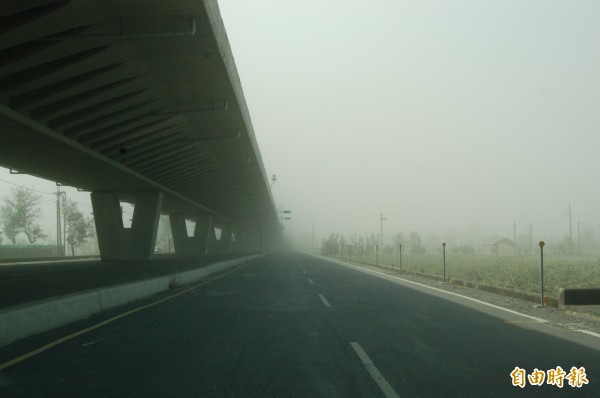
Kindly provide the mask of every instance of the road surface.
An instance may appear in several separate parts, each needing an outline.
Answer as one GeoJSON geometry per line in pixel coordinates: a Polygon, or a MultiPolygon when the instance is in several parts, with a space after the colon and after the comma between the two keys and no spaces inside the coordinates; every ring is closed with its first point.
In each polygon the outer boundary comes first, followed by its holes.
{"type": "Polygon", "coordinates": [[[0,397],[67,397],[125,396],[140,397],[507,397],[600,396],[600,338],[554,329],[532,317],[525,317],[430,289],[377,277],[351,268],[302,254],[273,254],[214,279],[179,289],[103,313],[86,320],[3,347],[0,354],[0,397]],[[565,377],[562,389],[553,384],[513,386],[510,374],[517,367],[530,375],[535,369],[547,371],[559,366],[568,374],[572,367],[585,369],[586,384],[572,388],[565,377]]]}

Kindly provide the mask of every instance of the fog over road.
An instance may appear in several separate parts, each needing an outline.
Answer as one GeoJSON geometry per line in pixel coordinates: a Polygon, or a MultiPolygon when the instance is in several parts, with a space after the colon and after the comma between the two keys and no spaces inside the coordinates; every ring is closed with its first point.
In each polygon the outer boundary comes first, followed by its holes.
{"type": "Polygon", "coordinates": [[[101,314],[90,319],[1,348],[0,364],[104,320],[178,293],[182,294],[113,321],[0,371],[0,396],[163,396],[218,397],[412,397],[600,396],[600,354],[598,350],[571,341],[575,333],[563,332],[565,339],[556,336],[557,332],[536,320],[428,289],[410,287],[314,257],[300,254],[273,254],[190,291],[185,288],[101,314]],[[527,371],[554,369],[559,365],[568,373],[572,367],[584,367],[590,384],[574,389],[565,378],[563,388],[552,385],[518,387],[512,386],[510,374],[516,366],[527,371]]]}

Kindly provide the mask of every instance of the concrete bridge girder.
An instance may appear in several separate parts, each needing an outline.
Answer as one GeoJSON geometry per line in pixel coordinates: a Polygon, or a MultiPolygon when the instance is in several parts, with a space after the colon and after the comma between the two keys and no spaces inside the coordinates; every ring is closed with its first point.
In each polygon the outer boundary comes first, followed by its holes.
{"type": "MultiPolygon", "coordinates": [[[[163,194],[159,192],[128,192],[126,196],[134,205],[132,223],[130,228],[125,228],[122,219],[121,201],[122,197],[116,192],[92,192],[91,197],[101,258],[105,261],[146,261],[150,259],[154,251],[159,220],[163,203],[163,194]]],[[[249,252],[254,252],[251,240],[244,242],[242,230],[235,231],[231,223],[223,220],[216,221],[216,217],[206,212],[200,211],[196,213],[195,217],[190,217],[188,213],[173,211],[168,213],[176,256],[182,258],[199,258],[209,254],[221,254],[249,252]],[[191,220],[195,222],[193,235],[189,236],[185,220],[191,220]],[[219,228],[221,232],[218,240],[215,228],[219,228]]]]}
{"type": "Polygon", "coordinates": [[[101,258],[105,261],[147,261],[153,253],[163,197],[162,192],[135,192],[135,204],[131,227],[126,229],[123,224],[119,195],[114,192],[92,192],[91,197],[101,258]]]}
{"type": "Polygon", "coordinates": [[[6,55],[0,75],[0,165],[92,192],[98,236],[103,258],[122,260],[148,258],[153,253],[158,212],[168,215],[178,213],[200,220],[197,233],[207,234],[204,247],[189,249],[188,237],[177,232],[179,253],[254,251],[266,247],[267,238],[256,235],[263,218],[262,210],[272,214],[275,209],[267,175],[253,130],[242,88],[216,0],[173,2],[144,2],[125,0],[117,2],[87,1],[82,2],[33,0],[25,2],[8,2],[1,11],[5,19],[14,21],[1,32],[0,48],[6,55]],[[135,203],[133,228],[123,228],[119,201],[135,203]],[[200,212],[212,215],[210,222],[222,229],[224,238],[217,240],[214,232],[197,216],[200,212]]]}
{"type": "Polygon", "coordinates": [[[186,216],[182,213],[170,213],[169,217],[175,250],[175,254],[179,257],[201,257],[206,255],[208,246],[208,238],[210,233],[211,223],[211,215],[204,213],[198,213],[195,219],[195,224],[193,236],[188,236],[186,224],[186,216]]]}

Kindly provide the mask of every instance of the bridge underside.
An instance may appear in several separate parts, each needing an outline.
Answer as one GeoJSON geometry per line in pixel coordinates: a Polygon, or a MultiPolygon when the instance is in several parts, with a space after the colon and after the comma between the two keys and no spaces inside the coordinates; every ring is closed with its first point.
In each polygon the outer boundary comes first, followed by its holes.
{"type": "Polygon", "coordinates": [[[147,259],[153,251],[159,214],[169,214],[177,254],[183,256],[201,256],[210,251],[263,251],[270,232],[272,243],[279,235],[277,218],[266,175],[233,59],[216,1],[107,0],[38,1],[4,3],[0,9],[0,165],[92,192],[92,200],[102,258],[113,260],[147,259]],[[120,219],[119,201],[135,203],[132,228],[124,228],[120,219]],[[190,237],[185,232],[185,219],[196,221],[196,232],[190,237]],[[214,231],[216,226],[224,232],[217,241],[214,231]]]}

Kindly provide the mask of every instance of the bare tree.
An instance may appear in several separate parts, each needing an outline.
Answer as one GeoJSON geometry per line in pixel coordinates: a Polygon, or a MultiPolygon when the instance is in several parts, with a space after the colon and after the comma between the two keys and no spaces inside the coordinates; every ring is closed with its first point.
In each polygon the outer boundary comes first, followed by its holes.
{"type": "Polygon", "coordinates": [[[4,204],[0,209],[0,220],[2,221],[4,232],[10,241],[14,244],[16,243],[16,236],[21,232],[25,233],[28,239],[29,243],[33,243],[40,239],[47,237],[43,234],[38,222],[41,215],[41,210],[38,206],[41,200],[41,196],[34,192],[23,187],[12,188],[12,195],[4,197],[4,204]]]}
{"type": "Polygon", "coordinates": [[[415,231],[414,231],[409,234],[408,245],[410,255],[417,256],[419,256],[425,254],[426,250],[424,246],[422,244],[421,237],[419,233],[415,231]]]}
{"type": "Polygon", "coordinates": [[[66,241],[69,245],[71,250],[71,255],[74,256],[77,248],[89,238],[94,236],[94,220],[90,217],[86,218],[78,208],[77,202],[67,199],[61,203],[65,221],[65,225],[66,241]]]}

